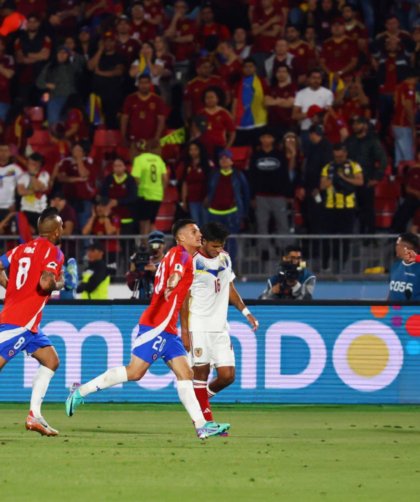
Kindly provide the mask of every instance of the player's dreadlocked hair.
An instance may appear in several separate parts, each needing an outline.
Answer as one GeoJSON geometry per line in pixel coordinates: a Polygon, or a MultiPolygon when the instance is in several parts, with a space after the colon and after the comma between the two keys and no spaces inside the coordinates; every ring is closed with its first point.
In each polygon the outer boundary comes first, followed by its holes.
{"type": "Polygon", "coordinates": [[[226,240],[230,233],[228,229],[222,224],[218,222],[210,222],[206,224],[201,228],[202,238],[209,242],[215,242],[223,244],[226,240]]]}
{"type": "Polygon", "coordinates": [[[59,215],[59,211],[54,207],[48,207],[42,212],[38,221],[38,225],[42,223],[46,220],[54,217],[59,215]]]}
{"type": "Polygon", "coordinates": [[[186,226],[190,224],[196,224],[196,222],[192,219],[180,219],[173,224],[171,231],[174,238],[177,239],[177,236],[180,230],[186,226]]]}

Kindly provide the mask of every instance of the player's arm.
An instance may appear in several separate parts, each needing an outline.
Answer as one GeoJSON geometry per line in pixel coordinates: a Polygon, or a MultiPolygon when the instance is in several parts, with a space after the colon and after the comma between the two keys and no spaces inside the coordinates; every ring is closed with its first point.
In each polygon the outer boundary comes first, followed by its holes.
{"type": "Polygon", "coordinates": [[[233,282],[230,283],[229,299],[230,303],[236,307],[247,319],[252,326],[252,331],[256,331],[259,327],[259,323],[257,319],[251,314],[249,310],[245,305],[242,299],[234,286],[233,282]]]}
{"type": "Polygon", "coordinates": [[[168,301],[170,296],[172,292],[177,286],[182,278],[182,277],[179,273],[175,272],[168,278],[167,285],[164,294],[165,300],[168,301]]]}
{"type": "Polygon", "coordinates": [[[6,253],[5,255],[1,256],[0,259],[0,285],[7,289],[8,279],[8,278],[5,272],[6,269],[9,268],[10,264],[6,253]]]}
{"type": "Polygon", "coordinates": [[[187,352],[189,352],[191,347],[190,347],[189,324],[188,320],[189,318],[189,311],[190,291],[188,291],[187,295],[184,301],[180,311],[181,333],[182,342],[187,352]]]}
{"type": "Polygon", "coordinates": [[[39,284],[42,290],[50,295],[54,291],[59,291],[63,288],[65,283],[63,275],[64,275],[64,271],[61,271],[57,279],[53,272],[44,270],[41,275],[40,279],[39,284]]]}

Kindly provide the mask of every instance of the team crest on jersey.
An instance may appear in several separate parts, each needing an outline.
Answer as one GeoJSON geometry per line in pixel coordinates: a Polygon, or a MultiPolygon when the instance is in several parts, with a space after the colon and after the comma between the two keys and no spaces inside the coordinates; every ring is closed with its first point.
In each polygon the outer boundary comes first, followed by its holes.
{"type": "Polygon", "coordinates": [[[9,350],[8,355],[10,356],[8,357],[13,357],[15,354],[14,350],[9,350]]]}
{"type": "Polygon", "coordinates": [[[158,357],[158,354],[156,353],[154,354],[153,355],[153,361],[156,361],[158,357]]]}
{"type": "Polygon", "coordinates": [[[179,272],[181,273],[183,272],[183,268],[181,264],[177,263],[178,264],[175,264],[174,270],[179,272]]]}
{"type": "Polygon", "coordinates": [[[194,355],[197,357],[201,357],[201,356],[203,352],[202,348],[195,348],[194,351],[194,355]]]}
{"type": "Polygon", "coordinates": [[[55,270],[57,267],[58,266],[57,263],[53,262],[50,262],[47,266],[47,268],[51,268],[55,270]]]}

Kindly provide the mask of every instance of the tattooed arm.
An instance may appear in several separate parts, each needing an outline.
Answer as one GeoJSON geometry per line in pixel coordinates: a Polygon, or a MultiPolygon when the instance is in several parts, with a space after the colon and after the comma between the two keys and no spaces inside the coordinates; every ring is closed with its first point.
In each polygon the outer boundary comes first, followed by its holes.
{"type": "Polygon", "coordinates": [[[65,281],[63,277],[64,271],[60,272],[58,279],[55,278],[55,274],[52,272],[44,270],[42,273],[41,278],[39,284],[42,290],[49,294],[50,294],[54,291],[60,291],[64,286],[65,281]]]}

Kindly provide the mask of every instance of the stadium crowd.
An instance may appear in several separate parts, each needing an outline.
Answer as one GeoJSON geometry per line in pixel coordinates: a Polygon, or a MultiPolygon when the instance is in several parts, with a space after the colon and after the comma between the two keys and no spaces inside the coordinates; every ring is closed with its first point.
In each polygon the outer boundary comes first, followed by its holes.
{"type": "Polygon", "coordinates": [[[414,230],[420,225],[420,151],[417,144],[420,61],[420,10],[416,0],[303,0],[124,1],[110,0],[1,0],[0,5],[0,234],[15,234],[26,226],[35,234],[38,215],[50,204],[58,209],[64,222],[64,235],[116,235],[105,243],[111,263],[120,247],[117,235],[168,230],[173,219],[189,213],[200,225],[211,219],[225,224],[233,234],[242,231],[288,234],[298,226],[303,233],[351,234],[356,230],[372,235],[378,226],[403,233],[412,217],[414,230]]]}

